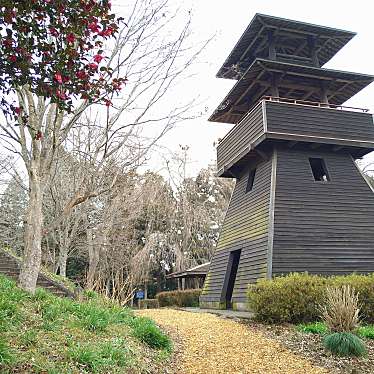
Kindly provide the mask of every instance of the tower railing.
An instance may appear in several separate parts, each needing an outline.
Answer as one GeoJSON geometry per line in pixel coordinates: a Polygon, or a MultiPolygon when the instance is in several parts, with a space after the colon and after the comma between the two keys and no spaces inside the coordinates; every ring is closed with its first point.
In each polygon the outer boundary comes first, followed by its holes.
{"type": "Polygon", "coordinates": [[[302,99],[289,98],[270,96],[263,96],[243,117],[223,138],[219,139],[218,144],[220,144],[229,137],[230,137],[232,133],[236,131],[236,127],[246,120],[252,113],[257,107],[260,103],[264,101],[269,102],[275,102],[291,104],[304,107],[317,107],[323,109],[329,109],[343,111],[348,111],[362,113],[369,113],[369,109],[365,108],[361,108],[341,105],[331,104],[313,101],[301,100],[302,99]]]}
{"type": "Polygon", "coordinates": [[[263,96],[259,101],[265,100],[266,101],[280,102],[298,105],[305,106],[310,106],[324,108],[343,110],[355,111],[359,112],[368,113],[369,109],[365,108],[361,108],[348,106],[338,105],[329,103],[325,103],[312,101],[303,100],[291,98],[278,97],[270,96],[263,96]]]}

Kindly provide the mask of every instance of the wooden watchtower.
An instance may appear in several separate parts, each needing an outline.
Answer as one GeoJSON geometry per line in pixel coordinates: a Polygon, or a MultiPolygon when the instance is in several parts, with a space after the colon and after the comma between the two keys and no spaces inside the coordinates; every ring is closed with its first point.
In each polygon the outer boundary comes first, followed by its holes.
{"type": "Polygon", "coordinates": [[[342,104],[374,80],[373,76],[322,68],[355,34],[351,32],[263,15],[257,13],[219,71],[217,77],[237,80],[236,84],[211,116],[210,121],[236,124],[217,146],[218,176],[236,179],[236,184],[220,235],[219,242],[206,279],[200,302],[203,307],[246,309],[246,292],[248,284],[261,278],[294,272],[307,272],[327,275],[374,271],[374,196],[373,191],[355,164],[355,160],[374,150],[374,129],[372,115],[363,110],[341,106],[342,104]]]}

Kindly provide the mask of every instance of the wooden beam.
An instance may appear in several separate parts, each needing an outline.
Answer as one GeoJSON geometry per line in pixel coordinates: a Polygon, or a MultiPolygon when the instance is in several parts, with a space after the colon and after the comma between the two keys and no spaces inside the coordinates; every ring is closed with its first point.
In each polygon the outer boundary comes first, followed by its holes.
{"type": "Polygon", "coordinates": [[[291,133],[268,131],[266,135],[268,139],[277,139],[289,141],[309,142],[307,143],[315,142],[323,144],[327,144],[348,147],[352,147],[352,146],[364,148],[374,148],[374,141],[355,140],[349,139],[343,139],[332,137],[323,136],[307,135],[303,135],[291,133]]]}
{"type": "Polygon", "coordinates": [[[243,117],[248,111],[248,110],[246,111],[234,111],[230,112],[230,115],[234,116],[238,116],[243,117]]]}
{"type": "Polygon", "coordinates": [[[278,35],[287,36],[291,37],[293,39],[297,38],[299,39],[303,39],[308,36],[314,36],[319,38],[320,40],[324,39],[328,40],[335,39],[347,40],[347,36],[340,36],[336,35],[332,36],[322,35],[319,33],[315,33],[308,31],[299,30],[286,28],[286,27],[277,27],[267,25],[267,28],[271,28],[277,30],[278,35]]]}
{"type": "MultiPolygon", "coordinates": [[[[301,85],[286,83],[287,82],[283,82],[279,84],[280,89],[281,88],[286,88],[296,90],[304,90],[308,92],[310,92],[311,87],[313,90],[313,92],[320,91],[321,89],[322,88],[318,85],[315,86],[311,85],[305,85],[299,84],[301,85]]],[[[258,83],[262,86],[264,86],[271,87],[271,83],[264,81],[260,81],[256,83],[258,83]]],[[[333,91],[327,91],[327,93],[333,93],[333,91]]]]}
{"type": "Polygon", "coordinates": [[[330,100],[335,96],[342,91],[344,91],[345,88],[349,86],[351,82],[347,83],[345,83],[342,87],[337,90],[331,92],[331,93],[328,97],[329,101],[330,100]]]}
{"type": "Polygon", "coordinates": [[[268,42],[267,38],[264,38],[261,42],[256,48],[253,52],[252,55],[254,56],[257,52],[261,51],[261,49],[265,48],[267,46],[268,42]]]}
{"type": "MultiPolygon", "coordinates": [[[[339,79],[332,77],[323,77],[318,75],[314,75],[305,73],[301,73],[289,71],[287,71],[288,76],[289,75],[298,76],[305,78],[305,77],[309,78],[316,79],[323,81],[333,81],[343,83],[352,83],[353,81],[351,80],[339,79]]],[[[263,63],[259,62],[259,64],[262,68],[267,70],[270,72],[284,73],[284,70],[276,69],[277,68],[266,67],[263,63]]]]}
{"type": "Polygon", "coordinates": [[[287,93],[287,97],[290,98],[291,98],[293,93],[294,93],[295,90],[293,89],[289,89],[289,91],[287,93]]]}
{"type": "Polygon", "coordinates": [[[254,149],[255,153],[259,155],[262,159],[263,160],[267,160],[269,159],[269,155],[264,152],[257,149],[254,149]]]}
{"type": "Polygon", "coordinates": [[[312,60],[314,66],[319,67],[320,64],[319,63],[318,52],[316,46],[316,40],[317,40],[315,36],[309,36],[307,42],[309,49],[310,56],[312,60]]]}
{"type": "Polygon", "coordinates": [[[282,57],[288,58],[292,58],[297,60],[306,61],[311,61],[311,59],[310,57],[306,57],[300,56],[294,54],[290,54],[278,53],[277,56],[282,57]]]}
{"type": "Polygon", "coordinates": [[[278,75],[273,73],[271,79],[271,92],[272,96],[277,97],[279,97],[279,91],[278,84],[279,86],[280,76],[278,75]]]}
{"type": "Polygon", "coordinates": [[[282,27],[283,28],[276,28],[277,31],[279,35],[285,36],[289,36],[293,38],[293,39],[297,38],[300,39],[304,39],[306,35],[316,35],[317,37],[317,34],[300,30],[290,29],[282,27]]]}
{"type": "Polygon", "coordinates": [[[306,100],[316,92],[315,90],[310,90],[312,91],[307,92],[302,98],[301,100],[306,100]]]}
{"type": "Polygon", "coordinates": [[[303,49],[307,46],[307,41],[304,41],[304,42],[300,44],[294,52],[295,55],[298,55],[301,51],[303,49]]]}
{"type": "Polygon", "coordinates": [[[225,67],[224,70],[225,68],[225,72],[221,75],[224,77],[225,77],[229,74],[227,73],[230,73],[232,72],[232,68],[230,67],[225,67]]]}
{"type": "Polygon", "coordinates": [[[262,76],[265,72],[265,70],[263,70],[258,76],[247,88],[240,97],[236,100],[235,99],[234,105],[240,102],[240,101],[249,91],[256,83],[259,83],[259,81],[262,76]]]}
{"type": "Polygon", "coordinates": [[[318,143],[312,143],[310,146],[311,149],[316,149],[320,148],[322,144],[318,143]]]}
{"type": "Polygon", "coordinates": [[[239,179],[239,175],[235,173],[232,169],[230,170],[226,167],[224,167],[224,173],[227,173],[228,174],[233,178],[239,179]]]}
{"type": "Polygon", "coordinates": [[[352,83],[352,81],[348,81],[343,79],[338,79],[331,77],[325,77],[312,75],[310,74],[300,73],[288,71],[288,74],[295,76],[305,77],[309,78],[316,79],[323,81],[334,81],[342,83],[352,83]]]}
{"type": "Polygon", "coordinates": [[[326,45],[326,44],[332,40],[334,39],[330,37],[328,38],[327,38],[323,44],[317,49],[316,48],[316,53],[320,53],[318,52],[323,49],[326,45]]]}
{"type": "Polygon", "coordinates": [[[264,97],[264,94],[268,91],[269,87],[265,87],[264,90],[260,91],[259,95],[256,97],[261,98],[263,95],[264,97]]]}
{"type": "Polygon", "coordinates": [[[293,53],[296,55],[298,55],[308,44],[307,39],[305,42],[301,43],[300,44],[295,50],[293,53]]]}
{"type": "Polygon", "coordinates": [[[230,113],[236,112],[240,113],[244,112],[245,114],[250,108],[247,104],[244,104],[240,105],[233,105],[230,109],[230,113]]]}
{"type": "Polygon", "coordinates": [[[269,29],[267,34],[268,38],[269,48],[268,58],[271,60],[276,60],[276,55],[275,42],[274,31],[272,28],[270,31],[269,29]]]}
{"type": "MultiPolygon", "coordinates": [[[[241,61],[246,55],[256,41],[256,37],[255,39],[254,37],[252,41],[245,50],[240,57],[239,61],[241,61]]],[[[258,34],[259,35],[261,35],[262,31],[263,33],[264,27],[263,25],[258,34]]]]}
{"type": "Polygon", "coordinates": [[[320,100],[320,102],[327,105],[329,104],[329,100],[327,94],[327,86],[325,82],[321,82],[320,100]]]}

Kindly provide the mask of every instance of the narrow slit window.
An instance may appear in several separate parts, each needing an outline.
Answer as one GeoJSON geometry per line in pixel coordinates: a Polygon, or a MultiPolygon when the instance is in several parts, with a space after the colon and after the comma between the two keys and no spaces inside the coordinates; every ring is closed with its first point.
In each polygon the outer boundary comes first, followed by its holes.
{"type": "Polygon", "coordinates": [[[326,182],[330,181],[330,176],[329,176],[325,162],[322,158],[309,158],[309,161],[310,165],[315,181],[319,181],[326,182]]]}
{"type": "Polygon", "coordinates": [[[249,173],[246,189],[246,193],[252,190],[254,182],[255,177],[256,169],[254,169],[249,172],[249,173]]]}

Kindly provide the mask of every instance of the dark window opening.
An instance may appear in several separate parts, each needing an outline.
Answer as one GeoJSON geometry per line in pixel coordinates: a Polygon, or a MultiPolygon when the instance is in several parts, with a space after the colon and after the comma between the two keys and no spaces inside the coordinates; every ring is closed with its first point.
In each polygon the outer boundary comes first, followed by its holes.
{"type": "Polygon", "coordinates": [[[254,169],[250,171],[248,178],[246,189],[246,193],[252,190],[254,182],[255,177],[256,169],[254,169]]]}
{"type": "Polygon", "coordinates": [[[326,165],[324,160],[320,158],[309,158],[309,161],[311,168],[315,181],[321,181],[326,182],[330,181],[330,178],[327,170],[326,165]]]}

